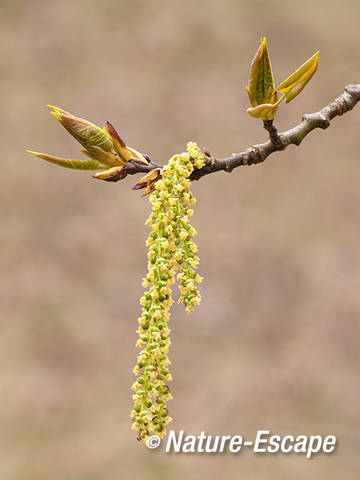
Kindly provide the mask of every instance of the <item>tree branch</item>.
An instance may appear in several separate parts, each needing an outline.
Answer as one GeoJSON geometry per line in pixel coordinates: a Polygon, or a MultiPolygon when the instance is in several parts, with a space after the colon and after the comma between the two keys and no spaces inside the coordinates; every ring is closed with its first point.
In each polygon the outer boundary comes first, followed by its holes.
{"type": "MultiPolygon", "coordinates": [[[[230,157],[219,159],[213,158],[208,150],[204,149],[205,155],[209,158],[209,162],[205,166],[198,170],[194,170],[190,177],[191,180],[198,180],[204,176],[214,172],[223,171],[230,173],[236,167],[247,165],[249,166],[263,162],[272,153],[286,149],[288,145],[294,144],[298,146],[307,135],[313,130],[317,128],[325,129],[329,127],[331,120],[337,116],[340,116],[353,109],[360,100],[360,84],[347,85],[344,92],[332,102],[319,111],[311,114],[305,114],[298,125],[282,133],[279,133],[272,121],[264,121],[264,128],[268,131],[270,139],[267,142],[251,146],[246,150],[240,153],[234,153],[230,157]]],[[[139,173],[147,173],[155,169],[160,169],[164,166],[151,161],[147,164],[140,162],[136,159],[131,159],[124,166],[122,171],[108,178],[107,181],[117,182],[127,175],[133,175],[139,173]]]]}
{"type": "Polygon", "coordinates": [[[360,84],[346,86],[344,92],[332,102],[318,112],[304,115],[301,122],[296,126],[282,133],[278,133],[275,127],[269,124],[264,126],[269,132],[270,140],[264,143],[252,146],[243,152],[235,154],[227,158],[219,159],[212,157],[209,163],[202,168],[193,172],[191,176],[191,180],[198,180],[204,176],[219,171],[225,171],[230,173],[233,169],[239,166],[257,164],[263,162],[271,153],[283,150],[290,144],[299,145],[306,136],[313,130],[317,128],[325,129],[329,126],[332,119],[345,113],[353,109],[356,104],[360,101],[360,84]]]}

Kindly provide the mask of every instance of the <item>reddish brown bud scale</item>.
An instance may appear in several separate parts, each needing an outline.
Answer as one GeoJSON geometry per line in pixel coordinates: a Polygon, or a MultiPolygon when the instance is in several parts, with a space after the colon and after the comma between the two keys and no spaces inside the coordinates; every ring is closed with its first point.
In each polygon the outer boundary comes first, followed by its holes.
{"type": "Polygon", "coordinates": [[[106,121],[106,123],[105,127],[107,131],[114,141],[115,138],[116,140],[120,145],[121,147],[126,148],[126,144],[125,143],[121,138],[116,130],[113,126],[109,121],[106,121]]]}

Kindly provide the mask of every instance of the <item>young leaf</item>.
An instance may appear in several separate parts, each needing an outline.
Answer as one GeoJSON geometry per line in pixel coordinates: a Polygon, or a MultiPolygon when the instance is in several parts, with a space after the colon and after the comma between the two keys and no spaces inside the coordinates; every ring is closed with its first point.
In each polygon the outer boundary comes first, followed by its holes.
{"type": "Polygon", "coordinates": [[[274,86],[274,81],[272,69],[266,42],[266,37],[261,39],[260,46],[251,64],[249,78],[249,83],[246,89],[248,93],[250,102],[253,107],[264,104],[272,104],[276,102],[277,98],[274,86]]]}
{"type": "Polygon", "coordinates": [[[98,161],[93,159],[89,160],[78,160],[66,159],[43,153],[36,152],[29,150],[26,151],[32,154],[39,158],[63,167],[72,169],[85,170],[101,170],[109,167],[105,167],[98,162],[98,161]]]}
{"type": "Polygon", "coordinates": [[[149,162],[145,157],[145,156],[133,148],[128,146],[127,145],[127,149],[132,153],[132,157],[135,158],[141,162],[141,163],[148,164],[149,162]]]}
{"type": "MultiPolygon", "coordinates": [[[[55,117],[64,127],[84,148],[88,152],[87,155],[91,158],[109,166],[121,166],[128,160],[118,153],[115,146],[111,135],[104,129],[100,128],[88,121],[73,115],[58,107],[48,105],[53,111],[51,112],[55,117]]],[[[128,157],[131,158],[131,153],[128,153],[128,157]]]]}
{"type": "Polygon", "coordinates": [[[318,63],[319,51],[318,51],[310,58],[292,74],[275,89],[282,93],[286,96],[286,103],[288,103],[296,97],[301,92],[317,70],[318,63]]]}
{"type": "Polygon", "coordinates": [[[248,108],[247,111],[250,115],[256,118],[259,118],[263,120],[270,120],[274,119],[277,107],[277,104],[263,104],[250,108],[248,108]]]}
{"type": "Polygon", "coordinates": [[[124,172],[123,166],[116,166],[101,172],[96,173],[93,177],[99,179],[103,180],[112,181],[111,179],[116,173],[118,177],[119,176],[124,178],[126,176],[126,172],[124,172]],[[124,173],[123,174],[123,175],[120,174],[124,173]]]}
{"type": "Polygon", "coordinates": [[[83,147],[91,153],[91,147],[96,146],[106,151],[110,151],[114,148],[112,140],[109,134],[97,126],[86,120],[75,116],[57,107],[52,106],[48,106],[54,110],[51,113],[64,127],[83,147]]]}
{"type": "Polygon", "coordinates": [[[107,152],[100,148],[96,146],[92,146],[91,153],[88,150],[82,149],[80,151],[91,159],[99,161],[100,163],[109,167],[118,166],[124,165],[119,157],[113,152],[107,152]]]}

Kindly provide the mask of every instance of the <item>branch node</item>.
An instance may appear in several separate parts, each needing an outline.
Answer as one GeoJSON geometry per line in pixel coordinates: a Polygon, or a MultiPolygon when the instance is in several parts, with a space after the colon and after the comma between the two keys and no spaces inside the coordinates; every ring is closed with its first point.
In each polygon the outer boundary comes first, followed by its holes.
{"type": "Polygon", "coordinates": [[[308,124],[309,127],[311,127],[309,131],[316,127],[323,129],[325,129],[330,125],[330,121],[328,117],[321,111],[316,113],[310,114],[304,114],[302,118],[303,121],[308,124]]]}
{"type": "Polygon", "coordinates": [[[320,114],[319,117],[319,127],[323,129],[325,129],[329,127],[330,125],[330,120],[324,114],[320,114]]]}
{"type": "Polygon", "coordinates": [[[256,144],[249,149],[249,156],[248,165],[257,164],[261,163],[265,160],[266,156],[261,145],[260,144],[256,144]]]}
{"type": "Polygon", "coordinates": [[[360,98],[360,94],[359,85],[354,84],[350,84],[346,86],[345,85],[345,90],[349,95],[353,97],[358,101],[360,98]]]}
{"type": "Polygon", "coordinates": [[[264,120],[263,123],[265,130],[269,133],[269,137],[271,142],[277,151],[278,150],[282,150],[286,148],[286,145],[283,140],[281,135],[278,131],[272,120],[264,120]]]}
{"type": "Polygon", "coordinates": [[[347,112],[351,107],[349,102],[349,105],[347,101],[347,100],[344,95],[343,96],[337,97],[334,101],[335,106],[336,104],[336,112],[338,116],[340,116],[347,112]]]}

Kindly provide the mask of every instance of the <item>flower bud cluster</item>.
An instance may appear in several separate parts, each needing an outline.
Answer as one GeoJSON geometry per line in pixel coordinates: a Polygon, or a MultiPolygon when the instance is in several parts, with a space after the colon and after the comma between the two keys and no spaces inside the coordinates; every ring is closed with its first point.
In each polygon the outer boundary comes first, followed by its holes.
{"type": "Polygon", "coordinates": [[[168,414],[167,403],[172,397],[167,384],[172,378],[168,367],[170,363],[168,352],[170,343],[168,322],[170,318],[169,310],[173,302],[171,286],[177,278],[179,284],[180,296],[179,301],[185,304],[187,313],[191,312],[201,299],[196,283],[200,283],[203,279],[195,271],[199,262],[197,255],[197,247],[193,240],[196,230],[189,224],[189,217],[194,213],[190,207],[197,202],[189,190],[191,182],[189,178],[194,169],[200,169],[205,163],[205,157],[195,143],[187,144],[187,152],[173,156],[161,171],[161,178],[156,182],[154,191],[149,198],[152,205],[152,211],[147,221],[152,230],[146,242],[148,249],[148,271],[142,285],[147,289],[141,299],[142,313],[138,321],[139,326],[137,331],[139,335],[137,346],[141,348],[134,371],[137,378],[132,387],[134,391],[134,408],[131,413],[133,424],[132,428],[138,432],[138,440],[145,441],[153,432],[160,437],[166,435],[166,426],[171,420],[168,414]]]}

